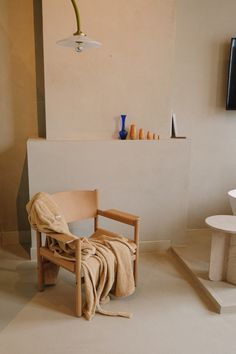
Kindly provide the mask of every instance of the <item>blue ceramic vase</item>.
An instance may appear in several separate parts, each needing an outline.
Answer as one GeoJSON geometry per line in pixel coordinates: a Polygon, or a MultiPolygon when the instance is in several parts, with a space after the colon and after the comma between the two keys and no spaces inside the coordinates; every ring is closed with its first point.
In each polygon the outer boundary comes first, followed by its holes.
{"type": "Polygon", "coordinates": [[[125,140],[128,134],[128,132],[125,128],[126,115],[121,115],[121,124],[122,124],[120,132],[119,130],[119,135],[121,140],[125,140]]]}

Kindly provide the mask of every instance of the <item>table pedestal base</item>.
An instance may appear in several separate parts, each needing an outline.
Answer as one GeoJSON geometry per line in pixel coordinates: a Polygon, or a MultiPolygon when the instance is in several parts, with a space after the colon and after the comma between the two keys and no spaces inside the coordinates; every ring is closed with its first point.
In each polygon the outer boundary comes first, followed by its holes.
{"type": "Polygon", "coordinates": [[[228,264],[229,247],[230,243],[230,235],[226,233],[222,232],[213,231],[212,235],[211,248],[210,264],[209,269],[209,276],[210,280],[217,281],[225,280],[226,279],[228,264]]]}

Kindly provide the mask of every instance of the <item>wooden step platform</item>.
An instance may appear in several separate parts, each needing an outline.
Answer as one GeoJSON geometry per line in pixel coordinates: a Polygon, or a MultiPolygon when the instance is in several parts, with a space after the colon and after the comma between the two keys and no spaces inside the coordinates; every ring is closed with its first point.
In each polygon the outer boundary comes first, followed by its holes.
{"type": "Polygon", "coordinates": [[[204,295],[208,297],[214,308],[217,313],[236,313],[236,286],[223,281],[210,281],[208,277],[209,266],[210,252],[210,243],[194,242],[193,244],[189,244],[185,246],[178,246],[172,247],[170,251],[172,255],[185,269],[191,277],[197,287],[204,295]]]}

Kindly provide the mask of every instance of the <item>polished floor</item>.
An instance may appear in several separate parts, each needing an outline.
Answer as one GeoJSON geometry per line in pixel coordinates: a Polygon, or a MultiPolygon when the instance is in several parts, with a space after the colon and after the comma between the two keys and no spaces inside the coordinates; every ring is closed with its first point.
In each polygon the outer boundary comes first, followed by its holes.
{"type": "Polygon", "coordinates": [[[62,271],[57,286],[48,288],[42,293],[37,293],[36,288],[35,263],[27,260],[25,252],[21,249],[12,248],[8,250],[1,250],[0,255],[0,354],[117,354],[236,354],[236,339],[235,335],[236,321],[236,314],[219,315],[213,312],[208,303],[199,296],[180,267],[168,254],[164,255],[149,253],[141,255],[140,270],[140,280],[138,288],[134,295],[126,299],[112,300],[106,307],[114,310],[129,311],[133,313],[132,319],[117,318],[98,315],[90,322],[73,317],[73,276],[62,271]]]}

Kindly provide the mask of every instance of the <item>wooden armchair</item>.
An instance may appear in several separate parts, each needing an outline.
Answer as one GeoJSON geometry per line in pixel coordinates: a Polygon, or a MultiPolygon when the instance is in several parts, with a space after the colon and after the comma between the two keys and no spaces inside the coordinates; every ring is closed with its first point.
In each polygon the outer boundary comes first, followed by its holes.
{"type": "MultiPolygon", "coordinates": [[[[138,267],[139,245],[139,217],[113,209],[105,210],[105,211],[98,209],[98,190],[88,191],[78,191],[61,192],[52,195],[53,199],[59,207],[65,218],[68,223],[70,222],[92,218],[94,219],[94,231],[110,236],[116,235],[113,232],[99,228],[99,216],[111,219],[133,226],[134,230],[134,235],[133,240],[137,247],[134,262],[134,276],[135,284],[137,287],[138,267]]],[[[81,268],[81,243],[79,238],[75,240],[72,236],[61,234],[50,234],[49,236],[59,241],[64,242],[73,241],[75,244],[75,261],[70,261],[54,256],[53,252],[49,250],[46,246],[42,246],[42,240],[41,233],[37,231],[37,250],[38,272],[38,285],[39,291],[43,291],[44,287],[44,271],[46,262],[50,262],[75,274],[76,281],[75,300],[76,316],[82,316],[81,268]]]]}

